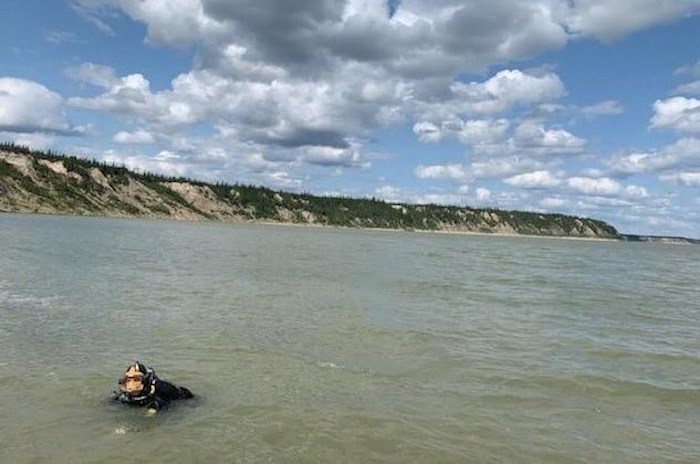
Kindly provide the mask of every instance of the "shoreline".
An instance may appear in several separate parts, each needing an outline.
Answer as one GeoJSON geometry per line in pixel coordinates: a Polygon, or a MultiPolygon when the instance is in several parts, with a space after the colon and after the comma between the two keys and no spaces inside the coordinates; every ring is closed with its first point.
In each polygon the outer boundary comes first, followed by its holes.
{"type": "Polygon", "coordinates": [[[620,238],[525,234],[497,232],[485,232],[461,230],[443,230],[411,229],[376,227],[355,227],[336,225],[330,225],[314,223],[302,223],[256,220],[237,218],[215,219],[179,217],[169,216],[165,217],[155,216],[107,215],[74,214],[59,212],[9,211],[0,210],[0,214],[31,216],[49,216],[72,218],[86,218],[130,220],[163,221],[180,223],[203,224],[257,225],[295,228],[310,228],[315,229],[360,231],[367,232],[392,232],[483,237],[517,238],[549,239],[588,242],[619,243],[637,243],[647,245],[695,245],[694,239],[657,236],[657,240],[642,241],[628,240],[623,237],[631,235],[622,233],[620,238]],[[667,240],[672,238],[677,240],[667,240]]]}
{"type": "MultiPolygon", "coordinates": [[[[0,210],[0,214],[31,216],[50,216],[72,218],[86,218],[130,220],[163,221],[182,223],[205,224],[258,225],[293,228],[304,228],[334,230],[392,232],[465,236],[512,238],[552,239],[591,242],[620,242],[627,243],[624,239],[570,236],[523,234],[496,232],[484,232],[460,230],[440,230],[369,227],[354,227],[335,225],[318,224],[239,219],[235,218],[215,220],[205,218],[201,219],[181,218],[171,216],[165,217],[151,216],[103,215],[78,214],[43,212],[5,211],[0,210]]],[[[665,244],[680,244],[678,243],[670,243],[658,242],[665,244]]]]}
{"type": "Polygon", "coordinates": [[[293,227],[306,228],[306,227],[330,229],[367,231],[412,233],[446,235],[473,236],[512,238],[556,239],[563,240],[599,242],[626,242],[622,239],[589,237],[542,235],[495,232],[491,233],[487,232],[468,231],[452,230],[404,229],[381,228],[353,227],[329,225],[275,222],[263,221],[252,221],[246,223],[284,227],[293,227]]]}

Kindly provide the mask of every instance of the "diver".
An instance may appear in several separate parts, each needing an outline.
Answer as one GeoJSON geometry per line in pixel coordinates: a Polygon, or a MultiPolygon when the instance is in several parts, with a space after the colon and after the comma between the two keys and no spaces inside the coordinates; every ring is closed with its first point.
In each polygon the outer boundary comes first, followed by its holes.
{"type": "Polygon", "coordinates": [[[133,406],[147,407],[147,414],[154,414],[168,405],[171,401],[181,399],[190,399],[195,396],[188,388],[178,387],[167,381],[158,378],[154,370],[137,361],[128,366],[122,377],[118,382],[119,391],[115,393],[114,400],[133,406]]]}

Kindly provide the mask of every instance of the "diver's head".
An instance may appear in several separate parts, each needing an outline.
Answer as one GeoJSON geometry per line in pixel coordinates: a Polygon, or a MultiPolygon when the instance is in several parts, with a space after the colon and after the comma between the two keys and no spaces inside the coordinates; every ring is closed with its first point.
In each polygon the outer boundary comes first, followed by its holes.
{"type": "Polygon", "coordinates": [[[151,372],[148,368],[139,362],[136,362],[128,366],[122,377],[119,381],[119,387],[120,391],[130,396],[140,396],[144,394],[149,376],[151,372]]]}

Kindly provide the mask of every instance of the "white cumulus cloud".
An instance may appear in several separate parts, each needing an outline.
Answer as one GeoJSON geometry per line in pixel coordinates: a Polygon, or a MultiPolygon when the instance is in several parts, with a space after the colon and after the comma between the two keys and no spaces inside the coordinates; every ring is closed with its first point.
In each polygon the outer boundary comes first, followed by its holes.
{"type": "Polygon", "coordinates": [[[700,99],[681,97],[673,97],[665,100],[657,100],[654,105],[654,114],[651,120],[651,127],[659,129],[666,128],[683,133],[696,133],[700,134],[700,99]]]}
{"type": "Polygon", "coordinates": [[[490,157],[482,161],[474,161],[469,166],[469,172],[476,178],[499,178],[510,177],[522,173],[543,169],[543,163],[532,158],[515,155],[504,157],[490,157]]]}
{"type": "Polygon", "coordinates": [[[547,189],[556,187],[561,184],[561,180],[548,171],[546,170],[540,170],[517,175],[504,179],[504,182],[512,186],[527,189],[547,189]]]}
{"type": "Polygon", "coordinates": [[[114,141],[121,144],[150,144],[155,142],[154,136],[149,132],[142,130],[137,130],[133,132],[119,131],[113,138],[114,141]]]}
{"type": "Polygon", "coordinates": [[[649,193],[645,187],[633,185],[625,186],[624,193],[625,198],[632,199],[643,199],[649,197],[649,193]]]}
{"type": "Polygon", "coordinates": [[[540,149],[545,153],[558,153],[562,154],[573,153],[579,153],[583,151],[586,141],[580,138],[563,129],[547,129],[538,124],[524,123],[517,128],[514,135],[514,140],[518,146],[526,148],[540,149]]]}
{"type": "Polygon", "coordinates": [[[658,151],[640,152],[632,153],[614,158],[608,163],[614,172],[624,174],[634,174],[647,172],[660,173],[697,167],[700,168],[700,138],[685,137],[680,139],[674,143],[658,151]]]}
{"type": "Polygon", "coordinates": [[[600,178],[576,177],[572,177],[567,180],[568,187],[577,192],[587,195],[594,195],[607,196],[616,195],[624,189],[621,184],[614,180],[606,177],[600,178]]]}
{"type": "Polygon", "coordinates": [[[417,178],[422,179],[446,179],[463,180],[469,176],[463,165],[457,164],[452,164],[448,165],[417,166],[414,173],[417,178]]]}
{"type": "Polygon", "coordinates": [[[359,165],[362,160],[359,151],[351,147],[347,148],[339,148],[319,146],[313,146],[304,148],[302,160],[308,163],[326,166],[344,166],[349,167],[359,165]]]}
{"type": "Polygon", "coordinates": [[[695,77],[700,77],[700,60],[692,64],[684,65],[674,70],[674,75],[689,75],[695,77]]]}
{"type": "Polygon", "coordinates": [[[114,69],[108,66],[87,62],[76,66],[69,67],[65,70],[65,74],[72,79],[78,82],[84,83],[107,89],[111,87],[117,83],[117,78],[114,69]]]}
{"type": "Polygon", "coordinates": [[[471,120],[463,122],[461,128],[458,132],[458,137],[461,142],[467,145],[474,145],[493,144],[501,142],[505,137],[510,125],[509,121],[500,117],[499,119],[471,120]]]}
{"type": "Polygon", "coordinates": [[[480,114],[494,114],[501,113],[516,105],[523,105],[556,100],[565,94],[564,85],[556,74],[550,72],[543,75],[528,74],[516,69],[500,71],[493,77],[483,83],[473,82],[468,83],[456,82],[452,85],[451,89],[460,106],[469,112],[480,114]]]}
{"type": "Polygon", "coordinates": [[[486,188],[480,187],[475,190],[476,199],[479,201],[487,201],[491,199],[492,194],[490,190],[486,188]]]}
{"type": "Polygon", "coordinates": [[[700,187],[700,172],[679,172],[681,173],[670,174],[661,176],[661,180],[681,183],[682,184],[691,187],[700,187]]]}
{"type": "Polygon", "coordinates": [[[123,165],[132,170],[144,172],[156,172],[174,176],[183,176],[191,171],[191,165],[174,153],[166,150],[160,152],[154,157],[131,152],[125,152],[113,150],[108,150],[102,155],[102,160],[108,163],[113,163],[119,165],[123,165]]]}
{"type": "Polygon", "coordinates": [[[425,121],[415,123],[413,127],[413,131],[418,137],[421,142],[426,143],[436,143],[442,141],[444,136],[442,131],[440,127],[435,124],[431,122],[425,121]]]}
{"type": "Polygon", "coordinates": [[[540,200],[539,205],[544,208],[549,209],[556,209],[561,208],[567,205],[568,201],[562,198],[556,197],[547,197],[540,200]]]}
{"type": "Polygon", "coordinates": [[[0,77],[0,131],[24,133],[46,133],[60,135],[76,135],[80,130],[72,126],[69,122],[65,111],[63,97],[38,83],[28,80],[10,77],[0,77]]]}
{"type": "Polygon", "coordinates": [[[691,186],[700,187],[700,172],[684,172],[679,174],[678,175],[678,179],[686,185],[691,186]]]}
{"type": "Polygon", "coordinates": [[[700,10],[700,6],[696,0],[577,0],[569,3],[566,20],[572,32],[596,37],[605,40],[611,40],[618,39],[634,31],[642,29],[651,25],[670,21],[691,14],[697,14],[700,10]]]}
{"type": "Polygon", "coordinates": [[[590,117],[606,115],[615,115],[623,113],[624,109],[621,104],[617,101],[613,100],[605,100],[607,101],[600,102],[593,105],[586,106],[581,109],[581,112],[586,116],[590,117]]]}
{"type": "Polygon", "coordinates": [[[700,80],[695,80],[697,81],[690,82],[679,86],[675,89],[675,93],[685,95],[700,95],[700,80]]]}

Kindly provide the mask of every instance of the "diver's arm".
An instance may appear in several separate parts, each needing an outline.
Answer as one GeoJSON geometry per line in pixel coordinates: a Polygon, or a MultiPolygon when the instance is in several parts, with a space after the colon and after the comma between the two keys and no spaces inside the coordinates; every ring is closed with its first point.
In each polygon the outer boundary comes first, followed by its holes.
{"type": "Polygon", "coordinates": [[[194,394],[188,389],[184,387],[178,387],[179,391],[179,397],[182,399],[189,399],[194,398],[194,394]]]}
{"type": "Polygon", "coordinates": [[[151,401],[151,402],[146,405],[147,410],[146,412],[151,415],[156,413],[162,409],[166,406],[168,402],[163,400],[163,399],[156,397],[151,401]]]}
{"type": "Polygon", "coordinates": [[[168,401],[179,399],[188,399],[194,397],[191,391],[186,388],[182,387],[178,387],[171,383],[163,380],[158,379],[155,384],[156,388],[155,392],[156,396],[168,401]]]}
{"type": "Polygon", "coordinates": [[[153,384],[152,395],[152,400],[146,405],[147,409],[147,414],[152,415],[156,413],[167,406],[170,401],[178,398],[178,388],[166,381],[160,379],[156,379],[153,384]]]}

